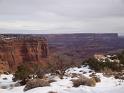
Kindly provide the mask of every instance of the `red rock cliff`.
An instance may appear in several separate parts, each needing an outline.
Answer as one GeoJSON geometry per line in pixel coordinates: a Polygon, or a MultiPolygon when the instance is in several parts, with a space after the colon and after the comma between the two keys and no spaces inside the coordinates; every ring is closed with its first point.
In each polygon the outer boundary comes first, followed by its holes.
{"type": "Polygon", "coordinates": [[[1,72],[3,70],[15,70],[17,66],[21,63],[26,62],[42,62],[44,58],[46,58],[48,55],[47,41],[46,39],[42,37],[43,38],[39,37],[25,36],[26,37],[11,38],[13,37],[9,38],[1,38],[0,41],[0,68],[1,72]]]}

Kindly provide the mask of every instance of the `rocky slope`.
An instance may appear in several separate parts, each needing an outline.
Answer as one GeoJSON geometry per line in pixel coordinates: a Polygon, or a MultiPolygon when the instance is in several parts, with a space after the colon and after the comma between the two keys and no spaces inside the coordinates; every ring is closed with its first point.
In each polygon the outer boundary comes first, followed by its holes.
{"type": "Polygon", "coordinates": [[[42,62],[44,58],[46,58],[48,54],[46,53],[48,53],[47,46],[48,48],[47,44],[47,40],[46,39],[42,37],[28,36],[29,35],[21,36],[13,36],[1,35],[0,38],[0,68],[1,72],[7,70],[15,70],[17,66],[21,63],[26,62],[42,62]]]}

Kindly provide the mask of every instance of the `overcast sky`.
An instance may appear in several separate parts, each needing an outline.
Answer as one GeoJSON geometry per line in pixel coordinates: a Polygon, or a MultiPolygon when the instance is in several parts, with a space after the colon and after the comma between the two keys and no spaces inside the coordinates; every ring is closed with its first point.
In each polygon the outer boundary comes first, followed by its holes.
{"type": "Polygon", "coordinates": [[[112,33],[110,32],[117,33],[124,33],[124,0],[0,0],[0,33],[69,33],[73,32],[74,33],[101,33],[112,33]]]}

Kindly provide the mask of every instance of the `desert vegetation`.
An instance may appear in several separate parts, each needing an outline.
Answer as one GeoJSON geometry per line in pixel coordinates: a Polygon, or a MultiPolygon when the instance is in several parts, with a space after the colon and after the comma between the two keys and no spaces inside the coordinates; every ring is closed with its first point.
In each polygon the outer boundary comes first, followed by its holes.
{"type": "Polygon", "coordinates": [[[100,72],[105,71],[106,73],[106,70],[110,71],[110,70],[119,72],[120,70],[121,72],[122,68],[121,63],[111,62],[108,60],[105,61],[107,62],[98,61],[97,59],[93,58],[89,58],[89,59],[84,61],[83,64],[88,65],[89,65],[89,67],[97,72],[100,72]]]}
{"type": "Polygon", "coordinates": [[[79,87],[81,85],[89,86],[94,87],[96,84],[96,82],[94,78],[88,78],[84,76],[79,77],[78,79],[74,79],[72,80],[74,88],[75,87],[79,87]]]}
{"type": "Polygon", "coordinates": [[[49,63],[48,64],[50,72],[50,73],[54,73],[58,74],[61,79],[62,79],[64,75],[66,70],[69,68],[74,66],[75,65],[72,60],[71,58],[66,55],[64,55],[58,54],[60,55],[55,55],[51,58],[50,59],[49,63]]]}
{"type": "Polygon", "coordinates": [[[118,59],[119,57],[120,63],[124,65],[124,49],[122,52],[117,54],[118,59]]]}
{"type": "Polygon", "coordinates": [[[35,79],[28,81],[24,89],[24,91],[25,91],[38,87],[50,86],[50,84],[48,80],[42,79],[35,79]]]}
{"type": "Polygon", "coordinates": [[[117,57],[120,61],[121,62],[111,62],[111,61],[107,59],[103,62],[102,60],[98,60],[95,58],[93,58],[93,57],[83,61],[82,64],[84,67],[88,67],[92,70],[88,72],[83,72],[85,71],[81,70],[78,72],[82,74],[74,73],[70,73],[70,75],[67,71],[71,68],[75,67],[75,66],[80,69],[81,68],[80,65],[74,64],[72,59],[67,55],[60,54],[56,54],[49,57],[47,62],[45,63],[38,63],[24,62],[24,64],[19,65],[16,72],[15,73],[15,78],[12,80],[18,81],[19,79],[19,83],[22,85],[25,85],[24,91],[26,91],[37,87],[41,87],[50,86],[51,83],[57,81],[53,78],[55,77],[59,77],[59,79],[63,80],[65,75],[65,77],[70,77],[73,84],[73,87],[78,87],[81,85],[93,87],[97,85],[95,84],[101,82],[101,78],[96,75],[97,72],[103,73],[104,76],[110,76],[114,75],[115,78],[123,80],[124,79],[123,74],[123,62],[124,52],[121,53],[117,54],[116,58],[117,57]],[[90,73],[89,76],[90,77],[87,77],[84,75],[88,73],[90,73]]]}
{"type": "Polygon", "coordinates": [[[37,79],[35,78],[43,79],[45,76],[45,74],[50,74],[48,73],[55,75],[57,75],[62,79],[64,75],[66,70],[69,68],[74,66],[74,65],[71,61],[71,60],[68,56],[64,55],[56,55],[52,56],[51,58],[49,58],[48,62],[44,63],[40,63],[36,64],[38,63],[33,63],[27,62],[27,63],[25,62],[17,67],[17,70],[14,75],[15,78],[13,79],[14,81],[21,80],[21,85],[25,85],[26,83],[27,82],[31,79],[37,79]]]}

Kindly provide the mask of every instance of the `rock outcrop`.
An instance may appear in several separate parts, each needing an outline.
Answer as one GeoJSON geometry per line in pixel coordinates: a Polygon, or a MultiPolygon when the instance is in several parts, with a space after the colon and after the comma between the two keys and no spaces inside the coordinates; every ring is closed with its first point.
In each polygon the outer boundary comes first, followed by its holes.
{"type": "Polygon", "coordinates": [[[47,40],[43,37],[42,36],[40,37],[24,35],[20,36],[13,36],[1,35],[0,38],[0,68],[1,72],[3,69],[3,71],[10,70],[15,70],[18,65],[24,62],[43,62],[43,58],[44,60],[48,55],[47,40]]]}

